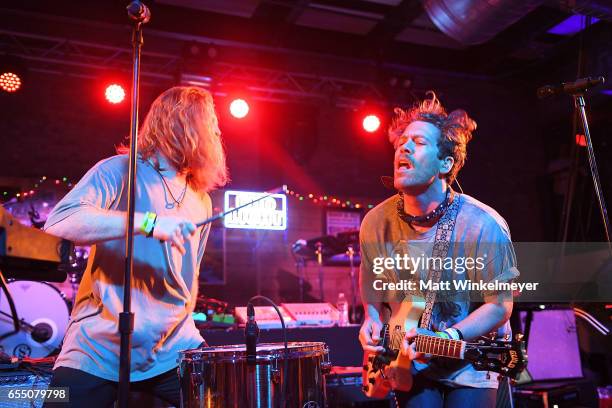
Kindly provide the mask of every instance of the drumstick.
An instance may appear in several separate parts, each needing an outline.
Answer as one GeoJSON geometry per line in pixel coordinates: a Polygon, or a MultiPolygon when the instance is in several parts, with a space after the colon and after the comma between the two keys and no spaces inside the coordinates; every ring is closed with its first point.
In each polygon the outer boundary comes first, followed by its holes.
{"type": "Polygon", "coordinates": [[[215,221],[222,218],[231,213],[239,210],[245,207],[253,204],[259,201],[269,197],[273,195],[278,194],[283,192],[287,192],[287,185],[282,186],[265,192],[266,194],[252,201],[239,206],[222,213],[220,213],[214,216],[204,220],[195,224],[197,228],[206,225],[215,221]]]}

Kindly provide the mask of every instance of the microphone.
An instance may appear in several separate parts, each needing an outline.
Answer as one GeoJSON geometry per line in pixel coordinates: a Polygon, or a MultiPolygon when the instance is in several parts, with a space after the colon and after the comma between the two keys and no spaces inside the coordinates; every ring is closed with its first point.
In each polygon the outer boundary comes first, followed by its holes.
{"type": "Polygon", "coordinates": [[[144,24],[150,21],[151,15],[149,8],[146,5],[139,1],[132,1],[127,7],[128,16],[136,22],[144,24]]]}
{"type": "Polygon", "coordinates": [[[307,241],[303,239],[298,239],[292,246],[292,251],[295,253],[299,251],[302,248],[306,246],[307,246],[307,241]]]}
{"type": "Polygon", "coordinates": [[[255,311],[254,307],[252,303],[248,303],[247,308],[247,322],[245,327],[246,349],[247,365],[256,365],[256,347],[258,339],[259,333],[259,328],[255,320],[255,311]]]}
{"type": "Polygon", "coordinates": [[[569,94],[571,95],[584,92],[588,89],[604,83],[606,79],[602,76],[597,77],[590,77],[578,79],[572,82],[563,83],[559,85],[546,85],[537,89],[537,97],[540,99],[544,99],[555,95],[564,94],[569,94]]]}

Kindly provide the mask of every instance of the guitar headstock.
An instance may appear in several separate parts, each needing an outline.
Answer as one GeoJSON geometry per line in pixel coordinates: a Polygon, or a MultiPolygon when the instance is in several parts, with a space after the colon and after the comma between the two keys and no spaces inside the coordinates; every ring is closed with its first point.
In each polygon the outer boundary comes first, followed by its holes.
{"type": "Polygon", "coordinates": [[[519,335],[515,341],[509,341],[493,340],[483,337],[473,342],[466,342],[466,346],[464,358],[472,363],[477,370],[483,370],[496,372],[516,380],[527,365],[528,359],[525,344],[519,335]]]}

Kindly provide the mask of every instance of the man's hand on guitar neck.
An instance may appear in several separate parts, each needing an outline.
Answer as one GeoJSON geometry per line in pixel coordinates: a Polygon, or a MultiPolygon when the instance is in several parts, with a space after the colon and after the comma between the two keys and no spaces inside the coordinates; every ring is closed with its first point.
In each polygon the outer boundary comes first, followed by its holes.
{"type": "Polygon", "coordinates": [[[359,333],[359,339],[364,350],[374,353],[379,353],[384,351],[383,347],[378,345],[381,339],[380,335],[383,325],[379,320],[372,317],[368,316],[363,323],[359,333]]]}
{"type": "Polygon", "coordinates": [[[400,353],[407,355],[410,360],[415,360],[422,363],[427,363],[429,359],[431,359],[432,355],[419,352],[416,351],[416,342],[412,340],[418,335],[439,336],[438,334],[429,330],[424,329],[420,328],[413,328],[407,332],[402,343],[400,353]]]}

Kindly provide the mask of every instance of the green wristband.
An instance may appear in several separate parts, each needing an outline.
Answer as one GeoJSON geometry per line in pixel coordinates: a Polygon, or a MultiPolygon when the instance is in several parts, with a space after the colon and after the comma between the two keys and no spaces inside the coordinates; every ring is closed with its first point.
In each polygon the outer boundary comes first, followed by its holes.
{"type": "Polygon", "coordinates": [[[143,222],[140,228],[143,233],[148,237],[151,237],[156,222],[157,216],[155,213],[151,212],[146,212],[144,216],[143,222]]]}

